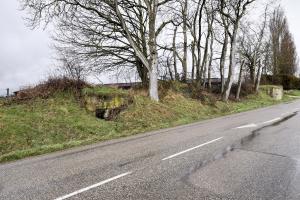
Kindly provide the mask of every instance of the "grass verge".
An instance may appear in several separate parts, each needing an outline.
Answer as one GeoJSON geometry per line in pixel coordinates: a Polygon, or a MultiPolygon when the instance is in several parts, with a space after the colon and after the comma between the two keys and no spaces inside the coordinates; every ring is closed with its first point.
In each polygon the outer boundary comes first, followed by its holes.
{"type": "MultiPolygon", "coordinates": [[[[218,101],[212,104],[204,104],[194,99],[188,98],[177,92],[169,91],[159,103],[151,101],[143,95],[134,95],[132,104],[114,121],[106,121],[95,118],[93,113],[87,111],[79,105],[75,98],[69,93],[59,93],[47,99],[36,98],[36,99],[20,103],[14,103],[7,105],[0,101],[0,162],[12,161],[26,157],[43,154],[81,145],[94,143],[100,141],[118,138],[158,129],[181,125],[225,115],[241,112],[263,107],[294,99],[286,95],[282,101],[275,101],[264,93],[257,95],[251,95],[239,102],[230,102],[226,103],[218,101]]],[[[300,95],[300,92],[294,91],[293,96],[300,95]]]]}
{"type": "Polygon", "coordinates": [[[285,91],[285,95],[290,97],[299,98],[300,98],[300,90],[288,90],[290,91],[285,91]]]}

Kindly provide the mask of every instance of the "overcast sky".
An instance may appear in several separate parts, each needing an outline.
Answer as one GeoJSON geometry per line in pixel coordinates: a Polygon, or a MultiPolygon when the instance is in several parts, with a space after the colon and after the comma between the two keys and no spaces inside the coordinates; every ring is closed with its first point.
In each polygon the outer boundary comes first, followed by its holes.
{"type": "MultiPolygon", "coordinates": [[[[3,94],[5,88],[17,89],[21,86],[25,86],[34,84],[45,78],[54,68],[53,54],[50,48],[51,42],[48,31],[38,30],[31,30],[25,26],[23,18],[25,14],[19,11],[19,7],[18,0],[1,0],[0,7],[0,84],[0,94],[3,94]]],[[[300,15],[300,0],[282,0],[282,5],[285,9],[291,31],[294,36],[299,53],[300,51],[300,27],[299,23],[300,15]]]]}

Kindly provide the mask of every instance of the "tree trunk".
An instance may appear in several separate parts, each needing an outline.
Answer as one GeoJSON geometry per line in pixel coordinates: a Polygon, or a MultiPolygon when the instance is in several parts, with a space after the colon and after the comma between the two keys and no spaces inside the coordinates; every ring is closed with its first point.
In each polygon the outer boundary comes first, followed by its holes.
{"type": "MultiPolygon", "coordinates": [[[[197,59],[196,74],[197,84],[199,85],[201,84],[201,80],[202,76],[200,73],[201,65],[201,47],[202,31],[202,24],[203,10],[206,3],[206,0],[203,0],[201,5],[200,7],[198,23],[199,30],[198,31],[197,49],[198,52],[197,57],[197,59]]],[[[200,0],[199,0],[199,4],[200,2],[200,0]]]]}
{"type": "MultiPolygon", "coordinates": [[[[138,42],[139,46],[145,57],[147,57],[147,41],[145,32],[144,27],[143,15],[143,11],[142,8],[138,8],[138,12],[139,30],[141,41],[138,42]]],[[[139,58],[138,57],[136,58],[137,62],[137,70],[141,80],[143,86],[147,86],[149,85],[148,70],[147,68],[139,58]]],[[[142,5],[141,0],[139,0],[138,2],[139,4],[137,5],[142,5]]]]}
{"type": "Polygon", "coordinates": [[[203,81],[203,86],[205,86],[205,82],[207,66],[208,54],[209,42],[210,34],[211,34],[209,29],[207,35],[206,39],[204,53],[201,67],[200,72],[200,76],[203,81]]]}
{"type": "Polygon", "coordinates": [[[173,37],[173,58],[174,66],[175,80],[177,81],[179,80],[179,76],[177,68],[177,54],[176,50],[177,51],[176,47],[176,43],[177,29],[178,27],[176,26],[174,30],[173,37]]]}
{"type": "Polygon", "coordinates": [[[149,86],[149,94],[151,99],[155,101],[159,101],[158,90],[158,56],[156,40],[156,20],[157,6],[157,2],[158,1],[154,0],[151,2],[151,6],[148,8],[149,18],[149,44],[148,42],[150,54],[149,59],[149,69],[150,67],[149,74],[150,81],[149,86]]]}
{"type": "Polygon", "coordinates": [[[205,87],[207,82],[206,79],[206,74],[207,70],[209,73],[210,64],[208,59],[209,55],[209,50],[213,49],[212,48],[213,36],[213,29],[214,15],[213,11],[211,14],[210,11],[206,8],[205,8],[207,16],[207,23],[208,27],[207,28],[207,33],[205,45],[204,54],[201,70],[200,75],[203,74],[203,86],[205,87]]]}
{"type": "Polygon", "coordinates": [[[261,61],[259,61],[259,67],[257,73],[257,77],[255,83],[255,91],[258,92],[259,92],[259,88],[261,79],[262,69],[261,61]]]}
{"type": "Polygon", "coordinates": [[[227,54],[227,50],[229,37],[227,31],[225,31],[225,36],[223,45],[222,50],[220,61],[220,69],[221,85],[221,94],[223,94],[225,85],[225,74],[224,76],[225,70],[225,63],[227,54]]]}
{"type": "Polygon", "coordinates": [[[156,59],[154,60],[153,61],[153,67],[151,71],[149,73],[150,82],[149,87],[149,94],[151,99],[157,101],[159,101],[158,90],[158,78],[157,63],[157,59],[156,59]]]}
{"type": "Polygon", "coordinates": [[[243,69],[245,62],[245,60],[243,60],[240,67],[240,70],[238,82],[238,86],[236,96],[236,100],[240,100],[240,94],[242,83],[242,79],[243,69]]]}
{"type": "Polygon", "coordinates": [[[173,82],[174,80],[173,73],[172,73],[170,61],[168,56],[166,63],[167,61],[166,65],[167,63],[168,74],[169,72],[170,78],[173,82]]]}
{"type": "Polygon", "coordinates": [[[254,85],[255,83],[255,64],[254,66],[253,62],[251,62],[249,67],[250,75],[251,84],[254,85]]]}
{"type": "Polygon", "coordinates": [[[236,52],[236,39],[238,27],[238,24],[235,24],[232,36],[231,35],[231,40],[230,57],[230,62],[228,72],[228,77],[225,86],[224,91],[222,95],[222,100],[227,102],[230,95],[232,85],[234,77],[234,72],[236,65],[236,60],[235,56],[236,52]]]}
{"type": "Polygon", "coordinates": [[[203,71],[202,82],[203,80],[202,85],[203,89],[207,88],[206,87],[207,80],[206,79],[206,74],[208,66],[206,65],[208,65],[206,61],[205,67],[204,65],[203,69],[204,67],[203,71]]]}
{"type": "Polygon", "coordinates": [[[124,19],[119,9],[117,0],[114,1],[115,5],[115,10],[117,15],[126,34],[128,41],[134,50],[136,55],[147,68],[149,72],[149,94],[151,99],[159,102],[158,91],[158,57],[156,39],[156,19],[158,3],[157,0],[153,0],[147,7],[149,15],[149,39],[148,43],[150,55],[148,60],[147,58],[133,39],[128,28],[124,19]]]}
{"type": "Polygon", "coordinates": [[[138,74],[142,82],[143,87],[144,86],[147,86],[149,83],[148,75],[148,71],[147,69],[139,59],[137,57],[136,65],[138,74]]]}
{"type": "Polygon", "coordinates": [[[213,57],[213,45],[214,41],[214,37],[213,33],[211,37],[210,48],[210,56],[208,68],[208,89],[210,90],[212,89],[211,76],[212,65],[213,57]]]}
{"type": "Polygon", "coordinates": [[[255,69],[256,69],[257,61],[257,52],[255,51],[253,59],[252,68],[253,66],[252,71],[250,69],[251,75],[251,80],[253,85],[255,86],[256,84],[255,69]]]}
{"type": "Polygon", "coordinates": [[[195,75],[196,60],[195,49],[195,42],[193,41],[191,45],[192,57],[192,73],[191,78],[193,82],[195,75]]]}
{"type": "Polygon", "coordinates": [[[183,75],[182,79],[185,83],[187,80],[187,48],[188,50],[187,43],[187,12],[188,4],[188,0],[184,0],[184,4],[183,17],[183,28],[184,44],[183,49],[184,53],[183,58],[183,75]]]}

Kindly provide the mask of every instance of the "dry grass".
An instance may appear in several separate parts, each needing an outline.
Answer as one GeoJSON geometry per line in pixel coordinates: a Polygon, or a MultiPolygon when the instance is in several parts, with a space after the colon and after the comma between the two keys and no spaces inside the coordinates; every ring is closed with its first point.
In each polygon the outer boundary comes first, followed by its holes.
{"type": "MultiPolygon", "coordinates": [[[[175,88],[170,87],[164,91],[160,102],[152,102],[147,96],[147,91],[142,89],[129,91],[129,95],[133,98],[133,103],[113,121],[106,121],[95,118],[93,113],[86,111],[79,103],[72,92],[62,90],[46,96],[30,98],[25,101],[12,102],[9,104],[0,105],[0,162],[19,159],[24,157],[46,153],[85,144],[127,136],[153,130],[185,124],[201,120],[244,111],[274,104],[281,102],[274,101],[264,93],[257,95],[251,95],[239,102],[231,101],[227,103],[218,101],[218,97],[210,94],[201,93],[204,97],[202,101],[191,97],[187,94],[188,88],[182,84],[178,84],[175,88]]],[[[292,98],[285,97],[284,102],[292,98]]],[[[292,94],[298,94],[296,91],[292,94]]]]}
{"type": "Polygon", "coordinates": [[[80,93],[82,88],[89,86],[88,84],[82,81],[77,81],[70,79],[66,77],[49,77],[48,79],[33,87],[30,87],[24,88],[18,92],[16,96],[12,98],[12,101],[21,101],[33,99],[37,98],[41,98],[46,99],[50,97],[54,94],[58,92],[71,92],[75,94],[80,93]]]}

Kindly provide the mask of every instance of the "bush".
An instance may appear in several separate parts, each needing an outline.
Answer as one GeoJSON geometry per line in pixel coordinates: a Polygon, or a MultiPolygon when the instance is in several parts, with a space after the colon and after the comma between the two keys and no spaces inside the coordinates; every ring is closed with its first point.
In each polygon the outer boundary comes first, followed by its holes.
{"type": "MultiPolygon", "coordinates": [[[[245,82],[243,82],[241,86],[240,97],[245,97],[249,95],[254,93],[255,91],[254,92],[254,88],[253,84],[245,82]]],[[[238,83],[237,85],[236,83],[232,85],[231,91],[231,95],[234,96],[236,95],[238,87],[238,83]]]]}
{"type": "Polygon", "coordinates": [[[300,89],[300,78],[295,77],[297,76],[289,75],[282,75],[274,76],[270,75],[266,75],[262,77],[262,82],[260,83],[267,85],[271,84],[276,85],[282,85],[285,91],[286,90],[300,89]]]}
{"type": "Polygon", "coordinates": [[[294,76],[288,75],[282,75],[280,76],[281,82],[282,87],[283,85],[284,90],[300,89],[300,79],[294,76]]]}
{"type": "Polygon", "coordinates": [[[215,106],[216,103],[218,99],[218,96],[213,93],[209,92],[208,90],[204,89],[201,87],[197,86],[197,84],[191,84],[189,85],[189,89],[190,97],[193,99],[200,100],[202,104],[208,105],[215,106]]]}
{"type": "Polygon", "coordinates": [[[159,81],[159,96],[162,100],[164,98],[169,91],[177,92],[179,93],[186,94],[188,93],[189,95],[189,88],[188,84],[177,81],[159,81]]]}
{"type": "Polygon", "coordinates": [[[16,92],[16,96],[12,99],[15,100],[27,100],[37,98],[41,98],[45,99],[53,95],[58,92],[71,92],[75,94],[80,94],[80,90],[84,87],[87,87],[88,85],[86,82],[82,81],[78,81],[64,77],[49,77],[47,80],[33,87],[28,87],[19,91],[16,92]]]}

